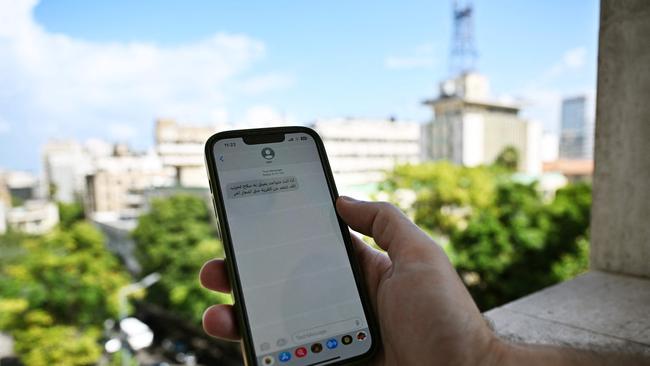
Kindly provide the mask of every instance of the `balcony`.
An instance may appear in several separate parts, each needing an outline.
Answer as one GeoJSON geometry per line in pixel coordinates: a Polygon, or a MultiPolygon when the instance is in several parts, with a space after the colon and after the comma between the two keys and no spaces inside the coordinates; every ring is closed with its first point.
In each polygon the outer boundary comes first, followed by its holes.
{"type": "Polygon", "coordinates": [[[622,2],[603,0],[601,4],[595,156],[594,192],[592,212],[591,243],[591,271],[572,280],[548,288],[487,312],[485,316],[502,337],[517,342],[560,345],[596,351],[640,354],[650,358],[650,226],[647,221],[650,216],[650,146],[647,142],[650,137],[650,104],[646,102],[650,91],[650,44],[645,36],[650,33],[650,2],[641,0],[622,2]]]}

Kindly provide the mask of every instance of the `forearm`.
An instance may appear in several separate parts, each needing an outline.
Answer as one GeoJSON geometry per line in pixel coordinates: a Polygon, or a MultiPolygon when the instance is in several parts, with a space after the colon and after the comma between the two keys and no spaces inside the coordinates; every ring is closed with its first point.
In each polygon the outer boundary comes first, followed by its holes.
{"type": "Polygon", "coordinates": [[[590,351],[556,346],[546,346],[502,343],[500,352],[498,365],[509,366],[520,366],[518,365],[533,366],[553,365],[560,366],[638,366],[649,365],[650,359],[631,355],[590,351]]]}

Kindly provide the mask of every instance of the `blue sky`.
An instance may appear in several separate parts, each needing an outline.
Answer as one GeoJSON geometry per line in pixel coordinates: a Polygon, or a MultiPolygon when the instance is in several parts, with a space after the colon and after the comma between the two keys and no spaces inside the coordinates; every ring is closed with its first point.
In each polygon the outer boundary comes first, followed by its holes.
{"type": "MultiPolygon", "coordinates": [[[[366,117],[395,116],[424,123],[431,114],[420,102],[437,94],[437,83],[448,74],[448,59],[451,30],[451,1],[160,1],[0,0],[0,129],[0,168],[39,170],[41,145],[50,138],[101,138],[125,141],[138,148],[152,146],[153,122],[156,117],[170,117],[189,123],[227,122],[239,126],[279,122],[303,124],[318,118],[347,116],[366,117]]],[[[494,96],[523,102],[525,116],[542,122],[546,130],[557,131],[560,98],[583,92],[594,92],[596,68],[598,8],[597,0],[558,1],[475,0],[476,43],[479,53],[478,70],[490,78],[494,96]]]]}

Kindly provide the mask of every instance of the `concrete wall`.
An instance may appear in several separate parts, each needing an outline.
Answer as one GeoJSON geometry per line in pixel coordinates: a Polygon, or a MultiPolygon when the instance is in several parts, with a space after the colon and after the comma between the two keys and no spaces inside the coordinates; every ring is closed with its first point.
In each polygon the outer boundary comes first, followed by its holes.
{"type": "Polygon", "coordinates": [[[598,90],[597,97],[594,196],[592,212],[591,265],[594,269],[639,276],[650,277],[650,0],[602,0],[601,5],[601,15],[598,66],[598,90]]]}

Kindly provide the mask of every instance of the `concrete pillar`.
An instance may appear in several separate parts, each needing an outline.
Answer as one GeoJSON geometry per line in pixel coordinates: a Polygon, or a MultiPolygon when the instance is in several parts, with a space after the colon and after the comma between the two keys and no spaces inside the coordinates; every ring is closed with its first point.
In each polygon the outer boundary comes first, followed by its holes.
{"type": "Polygon", "coordinates": [[[594,187],[591,236],[591,265],[593,269],[650,278],[650,0],[602,0],[601,7],[599,44],[594,187]]]}

